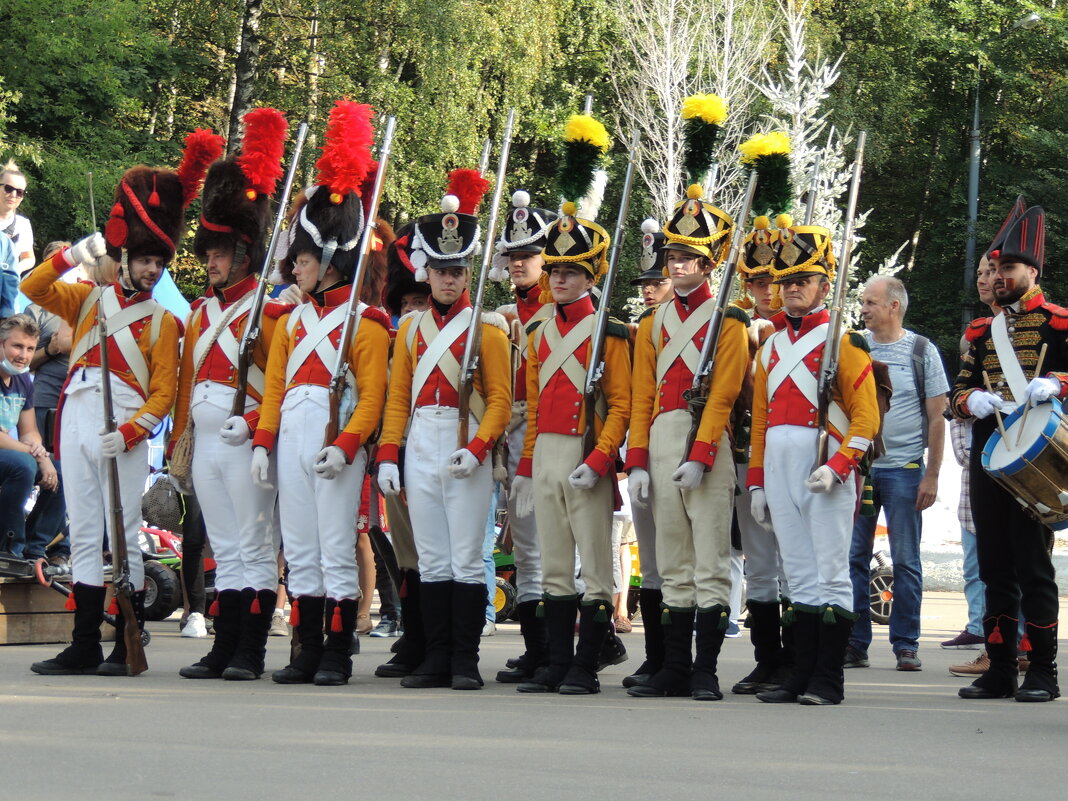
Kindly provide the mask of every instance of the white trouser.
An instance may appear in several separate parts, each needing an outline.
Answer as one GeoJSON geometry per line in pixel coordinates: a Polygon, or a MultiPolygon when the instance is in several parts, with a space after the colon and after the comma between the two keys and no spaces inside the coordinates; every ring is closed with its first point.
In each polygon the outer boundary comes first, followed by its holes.
{"type": "MultiPolygon", "coordinates": [[[[464,479],[452,478],[448,469],[451,455],[457,450],[458,412],[457,408],[432,406],[415,408],[406,445],[404,482],[422,582],[456,581],[464,583],[485,584],[483,547],[493,485],[492,460],[489,453],[473,474],[464,479]]],[[[470,430],[475,431],[478,423],[471,417],[470,430]]]]}
{"type": "MultiPolygon", "coordinates": [[[[62,408],[60,440],[63,466],[63,489],[69,520],[73,581],[96,586],[104,585],[102,550],[106,519],[109,542],[115,542],[115,534],[112,530],[106,460],[101,455],[100,438],[103,427],[103,409],[99,386],[67,395],[62,408]]],[[[136,592],[144,587],[144,570],[138,538],[141,521],[141,502],[149,472],[147,440],[143,440],[134,447],[116,458],[131,583],[136,592]]],[[[124,408],[115,397],[114,416],[120,424],[131,418],[139,407],[124,408]]]]}
{"type": "Polygon", "coordinates": [[[735,497],[735,512],[740,532],[742,548],[745,560],[746,595],[749,600],[764,602],[779,602],[780,596],[790,598],[774,533],[757,524],[751,514],[751,497],[745,482],[748,464],[739,464],[738,469],[738,482],[743,491],[735,497]]]}
{"type": "Polygon", "coordinates": [[[835,605],[847,611],[853,610],[853,595],[848,559],[856,502],[856,486],[852,477],[843,483],[835,485],[829,493],[812,493],[803,484],[814,468],[818,433],[814,428],[786,425],[768,428],[764,454],[765,491],[791,595],[791,602],[812,606],[835,605]]]}
{"type": "Polygon", "coordinates": [[[324,433],[329,417],[328,388],[319,386],[301,385],[289,389],[283,401],[276,453],[282,534],[289,571],[288,585],[291,595],[326,596],[339,600],[360,598],[356,559],[356,521],[366,465],[366,451],[361,447],[353,462],[331,481],[319,478],[313,470],[316,455],[322,450],[324,433]]]}
{"type": "Polygon", "coordinates": [[[631,503],[631,514],[639,551],[639,565],[641,573],[641,588],[646,589],[660,590],[664,581],[659,573],[656,557],[656,531],[651,502],[647,502],[645,506],[631,503]]]}
{"type": "MultiPolygon", "coordinates": [[[[514,502],[508,501],[508,517],[511,534],[516,571],[516,583],[519,602],[523,602],[540,599],[542,594],[542,576],[540,550],[534,511],[520,518],[514,511],[514,502]]],[[[528,424],[524,422],[507,435],[509,477],[514,480],[521,456],[528,424]]]]}
{"type": "MultiPolygon", "coordinates": [[[[218,432],[230,415],[235,388],[206,380],[195,385],[192,392],[191,409],[195,435],[192,468],[194,488],[202,509],[208,536],[217,565],[215,583],[217,590],[239,590],[245,588],[275,591],[277,584],[277,548],[273,521],[276,491],[259,489],[250,479],[251,442],[236,447],[223,443],[218,432]]],[[[249,398],[248,408],[255,408],[256,403],[249,398]]]]}
{"type": "Polygon", "coordinates": [[[656,542],[657,564],[663,579],[662,591],[665,604],[674,607],[698,607],[728,606],[730,602],[730,551],[732,502],[736,478],[728,435],[724,433],[719,442],[718,455],[711,470],[704,474],[698,487],[692,490],[679,490],[671,483],[671,475],[685,457],[685,445],[691,426],[691,416],[685,409],[659,414],[651,426],[649,452],[651,484],[650,494],[657,533],[656,542]]]}

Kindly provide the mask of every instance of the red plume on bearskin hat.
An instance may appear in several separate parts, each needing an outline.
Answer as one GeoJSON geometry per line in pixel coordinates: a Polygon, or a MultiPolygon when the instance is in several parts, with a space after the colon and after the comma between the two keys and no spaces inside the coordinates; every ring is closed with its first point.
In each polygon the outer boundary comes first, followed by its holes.
{"type": "Polygon", "coordinates": [[[263,262],[266,232],[270,222],[269,198],[274,192],[278,179],[283,174],[281,162],[288,125],[282,113],[272,108],[257,108],[244,116],[245,131],[239,153],[216,162],[211,166],[204,184],[200,225],[194,238],[193,248],[198,258],[205,259],[208,249],[244,249],[244,253],[235,253],[242,261],[246,253],[255,269],[263,262]]]}
{"type": "Polygon", "coordinates": [[[207,166],[222,154],[223,138],[205,129],[198,129],[187,136],[185,153],[178,170],[137,166],[127,171],[116,188],[115,199],[105,231],[108,255],[116,261],[120,260],[124,249],[133,256],[161,255],[168,261],[173,257],[184,226],[184,209],[197,195],[207,166]]]}
{"type": "Polygon", "coordinates": [[[369,149],[373,141],[372,110],[369,105],[343,100],[337,102],[331,112],[321,156],[317,162],[318,174],[315,186],[304,191],[307,199],[290,229],[288,256],[292,259],[302,252],[314,253],[320,262],[323,275],[331,263],[343,276],[351,279],[358,257],[358,245],[364,228],[365,214],[361,193],[373,164],[369,149]]]}

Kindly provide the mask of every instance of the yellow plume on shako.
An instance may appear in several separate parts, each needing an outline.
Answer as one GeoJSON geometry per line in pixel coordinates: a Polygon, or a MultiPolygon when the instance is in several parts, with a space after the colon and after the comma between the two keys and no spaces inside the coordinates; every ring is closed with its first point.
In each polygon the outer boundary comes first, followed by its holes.
{"type": "Polygon", "coordinates": [[[748,140],[740,144],[738,148],[742,155],[741,162],[751,164],[761,157],[769,155],[786,154],[791,153],[791,145],[788,135],[782,132],[772,132],[768,133],[755,135],[748,140]]]}
{"type": "Polygon", "coordinates": [[[604,125],[590,115],[572,115],[567,122],[564,132],[564,142],[583,142],[593,145],[603,153],[607,151],[611,143],[610,137],[604,125]]]}
{"type": "Polygon", "coordinates": [[[698,118],[709,124],[720,126],[724,123],[728,115],[728,104],[723,98],[715,94],[696,94],[684,99],[682,107],[682,118],[686,120],[698,118]]]}

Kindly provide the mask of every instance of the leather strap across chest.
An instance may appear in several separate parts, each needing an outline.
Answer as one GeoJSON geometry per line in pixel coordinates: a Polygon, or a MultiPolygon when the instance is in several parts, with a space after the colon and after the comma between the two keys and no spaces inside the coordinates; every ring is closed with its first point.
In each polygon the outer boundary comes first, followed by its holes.
{"type": "Polygon", "coordinates": [[[991,325],[991,338],[1003,374],[1007,384],[1017,404],[1024,398],[1028,381],[1018,360],[1007,327],[1007,314],[1000,314],[995,316],[991,325]]]}

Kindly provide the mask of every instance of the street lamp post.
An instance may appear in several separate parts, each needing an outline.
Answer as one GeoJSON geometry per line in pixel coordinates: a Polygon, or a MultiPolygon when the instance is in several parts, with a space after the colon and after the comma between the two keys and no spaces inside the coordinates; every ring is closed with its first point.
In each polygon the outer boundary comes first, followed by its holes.
{"type": "MultiPolygon", "coordinates": [[[[974,304],[970,299],[974,290],[976,263],[976,234],[981,148],[980,105],[981,76],[978,62],[974,95],[974,107],[969,139],[968,217],[966,229],[966,243],[961,321],[964,328],[971,322],[974,304]]],[[[1041,22],[1041,15],[1032,12],[1013,23],[1011,29],[1031,30],[1041,22]]]]}

